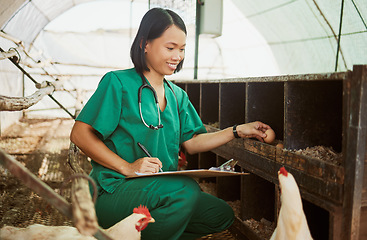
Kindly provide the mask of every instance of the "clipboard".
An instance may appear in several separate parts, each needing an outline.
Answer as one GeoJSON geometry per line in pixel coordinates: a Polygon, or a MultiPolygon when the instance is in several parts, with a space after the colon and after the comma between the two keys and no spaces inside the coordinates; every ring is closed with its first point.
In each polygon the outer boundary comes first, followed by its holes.
{"type": "Polygon", "coordinates": [[[197,177],[222,177],[235,176],[248,175],[249,173],[236,172],[230,171],[213,170],[207,169],[194,169],[196,170],[191,170],[171,171],[161,172],[149,174],[144,174],[138,173],[139,175],[131,177],[126,177],[126,179],[138,178],[143,177],[161,176],[170,175],[184,176],[197,177]]]}

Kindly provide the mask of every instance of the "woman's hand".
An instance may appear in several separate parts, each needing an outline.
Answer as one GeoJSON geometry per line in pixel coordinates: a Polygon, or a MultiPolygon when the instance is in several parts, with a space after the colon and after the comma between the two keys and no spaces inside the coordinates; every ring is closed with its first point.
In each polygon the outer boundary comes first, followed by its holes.
{"type": "Polygon", "coordinates": [[[270,126],[259,121],[257,121],[253,122],[244,124],[238,125],[236,129],[237,129],[237,134],[242,138],[257,138],[259,141],[264,142],[263,138],[267,137],[266,136],[265,131],[272,128],[270,126]]]}
{"type": "Polygon", "coordinates": [[[151,173],[155,173],[159,172],[159,169],[162,168],[162,162],[157,158],[153,158],[146,157],[138,159],[134,162],[133,163],[129,163],[129,169],[125,169],[128,170],[123,173],[127,176],[136,176],[136,172],[148,174],[151,173]]]}
{"type": "MultiPolygon", "coordinates": [[[[229,126],[228,128],[218,131],[208,133],[204,133],[196,135],[190,139],[182,143],[182,145],[189,154],[193,154],[201,152],[209,151],[213,149],[223,145],[234,139],[233,128],[229,126]]],[[[266,136],[265,131],[272,128],[271,127],[259,121],[238,125],[236,129],[238,135],[242,138],[257,138],[259,141],[264,142],[263,138],[267,137],[266,136]]]]}

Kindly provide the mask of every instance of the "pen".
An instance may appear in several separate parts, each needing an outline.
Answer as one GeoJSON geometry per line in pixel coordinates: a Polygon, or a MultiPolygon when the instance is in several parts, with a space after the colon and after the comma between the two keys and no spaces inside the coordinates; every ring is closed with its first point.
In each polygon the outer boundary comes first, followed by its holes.
{"type": "MultiPolygon", "coordinates": [[[[153,157],[151,155],[145,147],[139,142],[137,143],[138,145],[142,150],[148,157],[153,157]]],[[[159,172],[163,172],[162,168],[158,169],[161,171],[159,172]]]]}

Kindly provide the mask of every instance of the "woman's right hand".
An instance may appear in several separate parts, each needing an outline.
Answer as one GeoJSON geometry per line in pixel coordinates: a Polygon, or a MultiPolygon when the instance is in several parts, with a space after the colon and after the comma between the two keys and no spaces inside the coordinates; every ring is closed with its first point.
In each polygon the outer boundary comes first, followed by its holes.
{"type": "Polygon", "coordinates": [[[162,162],[157,158],[152,158],[146,157],[138,159],[134,163],[129,163],[113,152],[98,138],[96,134],[96,130],[91,126],[83,122],[76,121],[73,127],[70,138],[72,142],[76,145],[89,157],[98,163],[106,167],[116,171],[128,177],[136,176],[136,172],[143,173],[154,173],[159,172],[159,170],[162,166],[162,162]]]}
{"type": "Polygon", "coordinates": [[[151,173],[155,173],[159,172],[159,169],[162,168],[162,162],[157,158],[144,157],[139,159],[138,159],[132,163],[129,163],[128,171],[124,172],[127,177],[132,176],[136,176],[136,172],[141,173],[149,174],[151,173]]]}

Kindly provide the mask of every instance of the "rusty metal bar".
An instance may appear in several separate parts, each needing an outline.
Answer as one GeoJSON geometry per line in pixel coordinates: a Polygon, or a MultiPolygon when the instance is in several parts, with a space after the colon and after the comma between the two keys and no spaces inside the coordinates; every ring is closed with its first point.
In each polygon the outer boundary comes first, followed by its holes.
{"type": "Polygon", "coordinates": [[[18,51],[19,47],[17,48],[10,48],[8,51],[0,52],[0,60],[1,60],[13,57],[17,55],[18,54],[17,49],[18,51]]]}
{"type": "MultiPolygon", "coordinates": [[[[326,17],[324,13],[319,6],[316,1],[317,0],[313,0],[314,3],[320,14],[323,18],[325,22],[328,26],[333,34],[334,37],[338,44],[338,40],[339,38],[340,40],[340,36],[338,39],[338,37],[335,32],[331,24],[326,17]]],[[[345,68],[348,69],[344,56],[344,55],[341,49],[338,48],[338,53],[340,50],[340,53],[343,59],[345,68]]],[[[344,2],[344,0],[341,1],[344,2]]]]}
{"type": "MultiPolygon", "coordinates": [[[[24,183],[24,184],[35,192],[50,204],[53,206],[63,214],[70,219],[73,219],[72,209],[71,205],[64,198],[58,194],[49,186],[38,178],[25,167],[21,164],[15,159],[0,148],[0,164],[7,168],[10,172],[24,183]]],[[[104,229],[99,228],[94,237],[100,240],[113,240],[102,230],[104,229]]]]}
{"type": "Polygon", "coordinates": [[[337,48],[336,59],[335,68],[335,72],[337,72],[338,67],[338,63],[340,47],[341,36],[342,28],[343,19],[344,5],[344,0],[342,0],[341,3],[340,21],[339,26],[339,32],[337,40],[337,48]]]}

